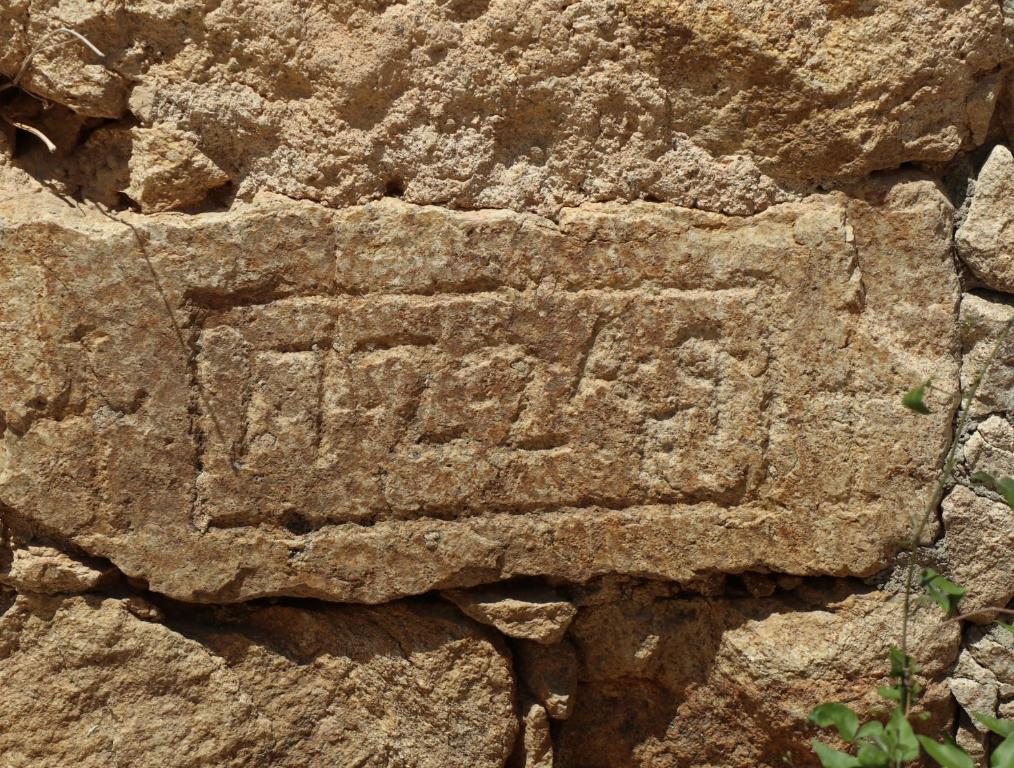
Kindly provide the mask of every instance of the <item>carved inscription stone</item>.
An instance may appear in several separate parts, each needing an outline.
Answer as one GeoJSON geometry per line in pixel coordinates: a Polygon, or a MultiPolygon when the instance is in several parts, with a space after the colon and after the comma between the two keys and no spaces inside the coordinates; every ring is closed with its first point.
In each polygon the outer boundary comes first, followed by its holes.
{"type": "Polygon", "coordinates": [[[924,377],[955,384],[957,282],[948,247],[951,209],[929,181],[894,179],[852,198],[830,195],[777,206],[753,217],[730,217],[659,204],[591,205],[563,210],[557,220],[505,211],[454,212],[388,200],[340,211],[266,195],[223,213],[110,217],[84,209],[69,216],[64,204],[43,190],[0,202],[0,276],[9,293],[0,312],[0,367],[11,373],[0,385],[0,505],[13,526],[45,531],[178,598],[221,601],[281,593],[366,602],[526,574],[581,581],[607,572],[690,580],[708,572],[767,569],[795,573],[865,574],[896,549],[944,443],[950,414],[943,406],[922,420],[898,408],[899,393],[924,377]]]}

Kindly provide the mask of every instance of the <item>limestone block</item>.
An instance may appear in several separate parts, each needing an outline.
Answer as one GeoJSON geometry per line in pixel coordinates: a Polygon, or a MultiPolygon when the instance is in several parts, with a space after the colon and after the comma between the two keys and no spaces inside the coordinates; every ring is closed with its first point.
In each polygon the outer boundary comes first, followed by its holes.
{"type": "Polygon", "coordinates": [[[391,200],[338,211],[269,195],[212,214],[109,215],[70,207],[40,188],[0,198],[0,279],[8,290],[0,319],[0,505],[15,530],[40,528],[176,599],[219,602],[282,594],[366,602],[529,575],[581,582],[610,572],[691,582],[722,572],[859,575],[875,572],[905,538],[945,445],[952,415],[942,397],[928,418],[901,409],[900,393],[931,375],[942,388],[957,386],[956,281],[948,241],[950,208],[930,182],[894,178],[870,190],[868,199],[830,195],[773,207],[754,217],[729,217],[661,204],[591,205],[565,210],[558,221],[504,211],[456,212],[391,200]]]}
{"type": "Polygon", "coordinates": [[[1011,202],[1014,197],[1014,158],[1008,148],[998,144],[992,151],[977,177],[968,214],[955,236],[955,243],[960,257],[988,288],[1014,293],[1014,207],[1011,202]]]}
{"type": "Polygon", "coordinates": [[[441,768],[465,766],[500,768],[511,753],[517,729],[509,659],[499,644],[445,607],[392,604],[382,608],[342,606],[307,608],[280,605],[222,610],[205,615],[195,612],[163,624],[139,619],[124,601],[89,596],[64,599],[21,596],[0,618],[0,674],[5,692],[0,701],[0,763],[3,767],[90,768],[112,765],[185,768],[314,765],[441,768]]]}
{"type": "MultiPolygon", "coordinates": [[[[948,572],[950,577],[968,591],[958,606],[964,614],[992,607],[1004,607],[1014,596],[1014,566],[1010,554],[1014,546],[1014,511],[1004,502],[978,495],[967,487],[959,486],[944,500],[943,513],[945,532],[944,547],[949,563],[948,572]]],[[[996,615],[984,614],[973,619],[980,622],[990,622],[996,615]]]]}
{"type": "MultiPolygon", "coordinates": [[[[705,600],[700,598],[633,600],[582,608],[571,630],[581,662],[575,710],[569,719],[557,723],[557,765],[593,768],[629,765],[645,768],[680,765],[728,768],[780,764],[787,752],[797,766],[815,764],[808,741],[818,733],[804,725],[808,713],[819,703],[838,700],[866,715],[884,706],[874,688],[887,683],[887,649],[897,636],[901,606],[898,599],[882,593],[850,593],[840,588],[778,598],[705,600]]],[[[961,629],[955,624],[942,624],[935,608],[925,608],[913,619],[913,655],[924,661],[923,682],[928,685],[921,703],[932,716],[925,726],[927,733],[944,726],[951,715],[950,693],[944,680],[958,651],[961,629]]]]}
{"type": "Polygon", "coordinates": [[[28,51],[50,30],[63,25],[84,33],[107,55],[101,60],[73,44],[46,51],[24,81],[36,94],[89,115],[120,117],[125,105],[144,130],[171,123],[202,137],[202,150],[219,167],[237,170],[238,193],[249,198],[262,189],[337,206],[362,203],[392,190],[413,203],[553,212],[582,202],[650,198],[734,214],[751,214],[813,186],[915,161],[943,161],[984,139],[1000,86],[1000,66],[1009,58],[1000,4],[992,0],[946,3],[906,0],[871,5],[850,0],[781,0],[763,3],[732,0],[472,0],[357,3],[225,0],[209,10],[201,0],[142,0],[125,6],[108,0],[9,1],[0,12],[0,38],[9,42],[0,58],[0,73],[11,77],[28,51]]]}

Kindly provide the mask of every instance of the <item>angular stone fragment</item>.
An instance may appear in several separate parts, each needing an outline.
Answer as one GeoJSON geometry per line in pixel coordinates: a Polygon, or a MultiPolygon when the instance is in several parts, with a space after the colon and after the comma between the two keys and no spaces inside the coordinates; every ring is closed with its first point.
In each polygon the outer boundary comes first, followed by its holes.
{"type": "MultiPolygon", "coordinates": [[[[978,424],[958,451],[966,473],[970,476],[981,470],[989,473],[995,477],[1014,476],[1014,425],[1002,415],[993,414],[978,424]]],[[[1000,358],[994,365],[1003,366],[1006,361],[1000,358]]],[[[976,483],[976,487],[981,489],[983,485],[976,483]]]]}
{"type": "Polygon", "coordinates": [[[5,562],[6,558],[0,551],[0,582],[19,592],[32,592],[46,594],[69,593],[82,593],[95,589],[110,574],[111,568],[104,568],[74,557],[50,547],[31,546],[15,547],[9,552],[9,562],[5,562]]]}
{"type": "Polygon", "coordinates": [[[971,723],[971,717],[962,718],[954,737],[955,742],[973,761],[974,765],[979,766],[988,764],[988,749],[990,738],[987,734],[979,733],[971,723]]]}
{"type": "MultiPolygon", "coordinates": [[[[961,373],[961,389],[965,392],[985,366],[995,347],[1004,327],[1014,315],[1014,307],[997,297],[988,297],[966,292],[961,299],[960,323],[963,354],[961,373]]],[[[1014,333],[1012,333],[997,354],[979,388],[977,396],[970,409],[972,418],[982,418],[992,413],[1014,411],[1014,333]]]]}
{"type": "MultiPolygon", "coordinates": [[[[945,532],[944,545],[949,565],[950,577],[968,591],[959,604],[961,612],[968,613],[992,607],[1004,607],[1014,596],[1014,562],[1011,557],[1014,546],[1014,512],[1006,503],[981,496],[963,486],[957,486],[943,503],[943,514],[945,532]]],[[[985,613],[971,618],[978,622],[989,622],[996,616],[985,613]]]]}
{"type": "Polygon", "coordinates": [[[972,200],[967,216],[954,237],[959,256],[988,288],[1014,293],[1014,204],[1014,157],[1009,149],[998,144],[991,152],[976,181],[972,200]]]}
{"type": "Polygon", "coordinates": [[[356,204],[395,190],[411,202],[551,211],[584,202],[648,197],[735,214],[750,214],[787,198],[790,190],[920,160],[941,161],[983,140],[1000,83],[997,69],[1008,56],[999,4],[993,0],[946,3],[912,0],[867,4],[841,0],[781,0],[756,4],[735,0],[534,0],[409,0],[397,3],[267,2],[223,1],[209,10],[201,0],[139,0],[112,10],[89,0],[6,3],[0,11],[0,38],[9,42],[0,58],[0,73],[11,77],[30,48],[52,28],[66,26],[87,34],[107,55],[104,64],[74,45],[47,51],[24,81],[40,95],[90,115],[119,116],[129,79],[129,110],[145,129],[171,123],[201,136],[203,150],[219,167],[237,169],[240,194],[249,198],[262,189],[336,205],[356,204]]]}
{"type": "Polygon", "coordinates": [[[105,217],[21,182],[0,203],[0,279],[7,290],[0,311],[0,505],[15,530],[41,528],[174,598],[226,602],[282,594],[366,602],[529,575],[580,582],[609,572],[692,582],[717,572],[869,574],[904,540],[943,449],[951,419],[944,401],[926,418],[901,410],[900,393],[930,376],[944,389],[957,384],[955,314],[958,292],[949,246],[950,208],[930,182],[893,179],[869,190],[869,200],[831,195],[779,206],[753,217],[727,217],[658,204],[588,206],[564,210],[558,222],[504,211],[457,213],[390,200],[338,212],[269,195],[215,214],[105,217]]]}
{"type": "Polygon", "coordinates": [[[129,184],[123,192],[140,206],[141,213],[148,213],[184,209],[201,203],[209,191],[229,182],[228,175],[199,150],[195,135],[183,132],[171,125],[159,125],[148,129],[132,129],[131,134],[133,139],[129,163],[129,184]]]}
{"type": "Polygon", "coordinates": [[[0,617],[0,677],[5,683],[0,702],[0,764],[44,768],[115,765],[186,768],[311,765],[442,768],[460,766],[500,768],[512,750],[516,732],[509,660],[493,641],[440,605],[389,605],[382,608],[270,606],[193,615],[165,625],[137,619],[120,600],[94,598],[21,598],[0,617]]]}
{"type": "MultiPolygon", "coordinates": [[[[961,653],[948,681],[950,691],[960,706],[968,713],[984,713],[991,716],[996,716],[999,705],[999,684],[995,674],[977,662],[972,652],[967,647],[961,653]]],[[[983,735],[989,731],[972,717],[973,729],[983,735]]]]}
{"type": "Polygon", "coordinates": [[[519,746],[507,764],[507,768],[553,768],[553,747],[549,721],[545,709],[537,703],[525,701],[522,706],[521,732],[519,736],[519,746]]]}
{"type": "Polygon", "coordinates": [[[569,717],[573,709],[578,677],[578,663],[573,646],[568,641],[564,640],[556,644],[548,646],[532,642],[520,641],[514,644],[516,669],[520,679],[529,692],[537,698],[552,719],[560,720],[569,717]]]}
{"type": "MultiPolygon", "coordinates": [[[[887,682],[887,650],[898,632],[900,603],[881,593],[852,593],[839,587],[828,591],[811,590],[786,598],[705,600],[701,599],[637,600],[582,608],[571,630],[582,661],[575,711],[570,718],[557,724],[557,765],[606,768],[623,765],[644,768],[683,765],[743,768],[780,765],[788,752],[796,765],[809,765],[813,757],[809,742],[815,731],[801,727],[815,704],[836,700],[851,705],[864,715],[883,705],[874,688],[887,682]]],[[[913,654],[923,662],[926,687],[922,703],[933,715],[926,731],[943,726],[950,714],[950,695],[943,680],[958,650],[961,629],[955,624],[941,624],[936,610],[919,610],[913,623],[913,654]]]]}
{"type": "Polygon", "coordinates": [[[496,628],[507,636],[549,645],[560,641],[577,611],[573,605],[549,589],[541,588],[529,588],[505,585],[500,586],[448,591],[443,594],[473,619],[496,628]]]}
{"type": "MultiPolygon", "coordinates": [[[[66,4],[52,3],[32,7],[27,3],[17,2],[7,3],[0,10],[0,37],[6,42],[0,58],[0,74],[9,79],[22,69],[25,59],[36,49],[19,82],[20,87],[45,101],[65,106],[83,116],[98,118],[120,118],[125,110],[128,90],[126,78],[114,67],[109,67],[109,59],[100,56],[72,35],[56,30],[60,28],[70,29],[85,37],[105,54],[113,53],[113,48],[108,47],[110,27],[115,24],[114,15],[105,4],[78,0],[66,4]]],[[[122,28],[117,36],[122,40],[126,39],[127,30],[122,28]]]]}
{"type": "MultiPolygon", "coordinates": [[[[969,631],[966,642],[949,680],[950,691],[966,713],[981,712],[994,717],[1011,717],[1014,713],[1014,635],[995,625],[991,627],[975,627],[969,631]]],[[[981,737],[987,736],[988,730],[973,718],[969,718],[969,727],[981,737]]]]}

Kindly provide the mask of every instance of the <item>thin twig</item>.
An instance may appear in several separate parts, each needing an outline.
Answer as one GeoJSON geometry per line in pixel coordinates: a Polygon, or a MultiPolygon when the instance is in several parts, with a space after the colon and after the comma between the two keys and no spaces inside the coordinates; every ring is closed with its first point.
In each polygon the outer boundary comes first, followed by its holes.
{"type": "MultiPolygon", "coordinates": [[[[64,40],[48,43],[46,42],[58,34],[66,34],[80,42],[102,59],[105,55],[102,51],[83,35],[76,31],[65,27],[60,27],[47,33],[30,49],[29,53],[25,56],[13,78],[7,82],[0,85],[0,93],[13,88],[20,87],[20,83],[33,59],[41,52],[71,41],[64,40]]],[[[51,153],[57,150],[55,143],[41,130],[29,124],[14,119],[5,115],[0,115],[6,122],[16,128],[27,132],[39,138],[51,153]]],[[[44,99],[26,90],[25,93],[48,104],[44,99]]]]}
{"type": "Polygon", "coordinates": [[[0,92],[18,86],[34,57],[43,51],[70,41],[63,41],[47,45],[49,39],[58,34],[68,34],[82,43],[98,56],[103,59],[106,55],[83,35],[71,29],[64,27],[60,27],[45,34],[32,48],[22,61],[14,77],[7,83],[0,85],[0,92]]]}
{"type": "Polygon", "coordinates": [[[996,607],[991,607],[958,615],[946,620],[944,624],[962,621],[973,617],[990,614],[1000,614],[1014,616],[1014,610],[996,607]]]}
{"type": "Polygon", "coordinates": [[[55,152],[57,148],[55,144],[40,130],[28,124],[4,118],[8,122],[16,128],[30,133],[40,139],[51,153],[55,152]]]}

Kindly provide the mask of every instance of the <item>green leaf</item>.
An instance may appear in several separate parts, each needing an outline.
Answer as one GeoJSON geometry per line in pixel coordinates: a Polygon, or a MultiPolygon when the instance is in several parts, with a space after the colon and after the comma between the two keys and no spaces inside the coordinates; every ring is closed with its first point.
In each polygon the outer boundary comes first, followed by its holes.
{"type": "Polygon", "coordinates": [[[906,761],[915,760],[919,754],[919,745],[911,726],[901,709],[896,708],[885,728],[885,737],[889,746],[894,748],[889,750],[893,757],[906,761]]]}
{"type": "Polygon", "coordinates": [[[1008,477],[1004,477],[996,481],[995,485],[996,489],[1003,497],[1008,506],[1014,509],[1014,478],[1008,477]]]}
{"type": "Polygon", "coordinates": [[[1014,768],[1014,736],[1008,736],[996,748],[992,750],[990,762],[991,768],[1014,768]]]}
{"type": "Polygon", "coordinates": [[[999,493],[1004,499],[1008,506],[1014,509],[1014,478],[1009,477],[1005,477],[998,479],[989,473],[984,471],[978,471],[971,476],[971,480],[975,481],[999,493]]]}
{"type": "Polygon", "coordinates": [[[971,475],[970,479],[973,481],[992,489],[996,489],[996,479],[989,472],[983,471],[978,471],[971,475]]]}
{"type": "Polygon", "coordinates": [[[980,712],[972,712],[973,718],[986,727],[994,733],[1004,738],[1014,735],[1014,722],[1010,721],[1001,720],[980,712]]]}
{"type": "Polygon", "coordinates": [[[955,744],[935,741],[925,736],[917,736],[918,741],[929,756],[937,763],[944,768],[976,768],[973,760],[959,747],[955,744]]]}
{"type": "Polygon", "coordinates": [[[925,568],[922,573],[920,584],[926,592],[928,597],[945,611],[946,615],[951,616],[956,613],[959,601],[965,595],[966,590],[940,574],[932,568],[925,568]]]}
{"type": "Polygon", "coordinates": [[[902,697],[902,693],[899,687],[889,686],[881,686],[877,688],[878,694],[885,699],[896,702],[900,702],[902,697]]]}
{"type": "Polygon", "coordinates": [[[1014,625],[1000,620],[996,620],[995,623],[1001,627],[1009,632],[1014,633],[1014,625]]]}
{"type": "Polygon", "coordinates": [[[857,758],[826,745],[817,740],[812,740],[812,746],[820,761],[823,768],[862,768],[862,765],[857,758]]]}
{"type": "Polygon", "coordinates": [[[850,743],[855,739],[859,726],[858,716],[847,706],[839,703],[826,703],[815,708],[808,717],[809,721],[821,727],[835,726],[841,738],[845,741],[850,743]]]}
{"type": "Polygon", "coordinates": [[[905,407],[917,413],[925,415],[931,413],[924,401],[925,393],[929,380],[923,384],[908,391],[903,395],[902,402],[905,407]]]}
{"type": "Polygon", "coordinates": [[[865,744],[859,750],[857,755],[860,765],[866,768],[889,768],[890,764],[890,760],[887,754],[879,747],[873,744],[865,744]]]}
{"type": "Polygon", "coordinates": [[[860,727],[857,734],[857,740],[868,740],[873,742],[880,743],[884,733],[884,727],[882,723],[876,720],[871,720],[860,727]]]}

